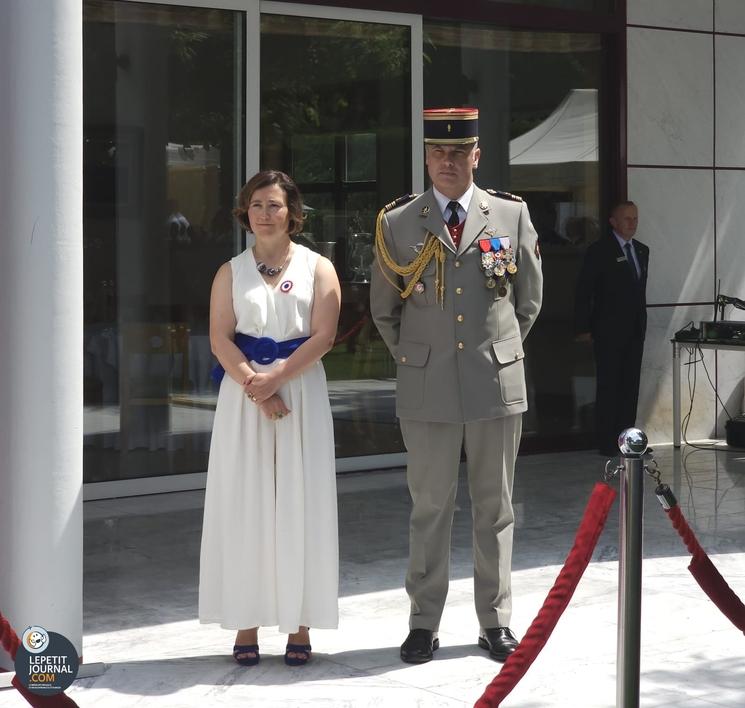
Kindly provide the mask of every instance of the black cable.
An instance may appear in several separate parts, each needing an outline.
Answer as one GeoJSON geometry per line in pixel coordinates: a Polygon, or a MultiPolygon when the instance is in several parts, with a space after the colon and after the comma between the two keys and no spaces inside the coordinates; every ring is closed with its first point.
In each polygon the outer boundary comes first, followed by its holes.
{"type": "Polygon", "coordinates": [[[700,360],[703,365],[709,383],[729,420],[733,419],[721,399],[708,371],[700,344],[696,343],[695,347],[686,347],[689,354],[689,359],[686,365],[688,368],[687,377],[690,401],[688,410],[683,419],[682,430],[683,442],[692,449],[684,453],[681,460],[681,467],[686,479],[688,490],[688,506],[692,515],[692,521],[696,520],[695,497],[693,491],[694,485],[692,476],[688,469],[688,458],[700,451],[716,452],[727,452],[727,449],[718,448],[716,442],[704,445],[690,443],[687,439],[687,431],[692,412],[694,401],[697,378],[697,364],[700,360]],[[698,358],[694,357],[698,352],[698,358]]]}
{"type": "Polygon", "coordinates": [[[688,458],[697,453],[704,451],[708,451],[708,448],[700,448],[696,446],[691,446],[695,449],[690,450],[683,454],[681,461],[681,467],[686,479],[688,495],[687,503],[691,518],[694,522],[696,519],[696,510],[694,490],[694,483],[693,478],[688,468],[688,458]]]}
{"type": "Polygon", "coordinates": [[[686,445],[690,444],[687,439],[687,431],[692,411],[694,401],[696,382],[696,369],[695,364],[698,362],[693,360],[694,356],[696,350],[692,347],[685,347],[689,355],[689,359],[686,364],[687,368],[687,376],[689,399],[689,408],[684,417],[683,416],[682,427],[683,440],[686,445]],[[691,383],[691,371],[693,371],[693,383],[691,383]]]}
{"type": "Polygon", "coordinates": [[[702,354],[701,361],[703,365],[707,378],[714,392],[717,399],[725,412],[727,416],[728,420],[732,420],[732,416],[729,413],[725,405],[722,400],[719,396],[717,389],[712,380],[705,362],[700,346],[699,345],[699,350],[702,354]]]}
{"type": "Polygon", "coordinates": [[[689,367],[687,375],[690,401],[688,410],[683,419],[683,427],[682,436],[685,444],[697,450],[718,452],[725,451],[717,447],[717,442],[702,445],[689,442],[687,438],[687,431],[693,407],[697,377],[696,373],[697,369],[696,364],[701,362],[703,366],[710,385],[729,420],[733,419],[732,418],[720,397],[708,371],[705,361],[702,348],[697,343],[694,348],[685,347],[689,353],[689,362],[685,365],[689,367]],[[693,369],[693,383],[691,386],[691,366],[693,369]],[[699,357],[694,360],[694,355],[696,351],[699,357]]]}

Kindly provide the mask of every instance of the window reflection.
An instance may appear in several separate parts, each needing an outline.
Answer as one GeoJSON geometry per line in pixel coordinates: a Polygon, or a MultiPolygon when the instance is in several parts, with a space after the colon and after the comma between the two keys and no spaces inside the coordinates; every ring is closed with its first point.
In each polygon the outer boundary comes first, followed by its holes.
{"type": "Polygon", "coordinates": [[[338,458],[403,451],[403,446],[395,415],[395,367],[369,316],[369,284],[375,218],[380,206],[410,189],[410,103],[410,31],[408,27],[348,21],[266,15],[261,19],[261,167],[290,171],[302,191],[306,204],[306,222],[298,240],[334,261],[342,283],[342,309],[336,347],[324,358],[335,425],[338,458]]]}
{"type": "Polygon", "coordinates": [[[205,470],[212,419],[208,317],[210,283],[218,266],[234,254],[237,234],[230,213],[243,165],[241,99],[233,87],[241,85],[239,61],[243,19],[241,13],[100,0],[84,2],[84,164],[85,368],[84,473],[86,482],[205,470]]]}
{"type": "MultiPolygon", "coordinates": [[[[243,13],[109,0],[84,0],[85,481],[204,471],[215,396],[209,377],[208,307],[210,282],[218,266],[244,247],[229,213],[243,177],[243,13]]],[[[420,116],[411,116],[411,34],[406,26],[264,14],[261,19],[260,110],[260,165],[292,173],[305,195],[306,221],[298,240],[332,259],[342,280],[343,306],[336,348],[324,359],[330,385],[339,457],[403,451],[395,413],[395,366],[370,320],[368,292],[375,216],[382,205],[411,190],[411,126],[420,116]]],[[[424,105],[479,105],[484,158],[477,174],[479,185],[518,192],[527,200],[541,240],[546,288],[544,310],[528,341],[531,411],[525,419],[526,433],[554,446],[558,436],[581,435],[592,428],[593,370],[589,352],[576,349],[571,339],[572,290],[582,250],[601,231],[597,111],[602,53],[598,34],[511,31],[480,24],[424,21],[424,105]]],[[[604,9],[610,2],[577,0],[573,9],[604,9]]]]}
{"type": "Polygon", "coordinates": [[[480,186],[511,191],[526,199],[539,237],[544,273],[544,307],[525,344],[530,410],[524,417],[524,437],[547,449],[586,442],[591,434],[594,393],[594,373],[590,350],[573,342],[573,298],[574,286],[585,246],[600,236],[600,190],[598,106],[602,60],[600,36],[593,34],[508,31],[481,25],[434,23],[425,24],[425,106],[479,105],[482,155],[476,179],[480,186]]]}

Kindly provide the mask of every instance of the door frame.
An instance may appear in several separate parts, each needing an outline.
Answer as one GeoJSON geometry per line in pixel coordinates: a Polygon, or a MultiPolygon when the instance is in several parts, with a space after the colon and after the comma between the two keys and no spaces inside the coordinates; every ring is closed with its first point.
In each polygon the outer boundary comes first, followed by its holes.
{"type": "Polygon", "coordinates": [[[260,66],[260,24],[261,14],[276,14],[324,19],[410,26],[411,40],[411,166],[411,192],[421,193],[424,187],[423,126],[421,118],[423,107],[423,54],[415,49],[423,47],[423,15],[417,14],[284,2],[273,0],[121,0],[118,1],[236,11],[245,13],[246,37],[244,57],[246,118],[245,131],[246,175],[254,174],[260,168],[260,73],[247,71],[249,66],[260,66]]]}
{"type": "MultiPolygon", "coordinates": [[[[260,67],[261,14],[269,14],[406,26],[410,27],[411,49],[411,193],[421,193],[424,188],[423,128],[421,119],[423,104],[423,15],[415,14],[282,2],[275,0],[119,0],[119,2],[132,2],[244,12],[246,32],[242,55],[245,83],[243,87],[246,108],[243,132],[237,131],[238,138],[245,141],[245,175],[252,175],[260,169],[260,71],[249,71],[249,67],[260,67]]],[[[206,484],[206,472],[198,472],[88,483],[84,484],[84,500],[91,500],[203,489],[206,484]]],[[[406,452],[336,458],[336,473],[403,467],[406,463],[406,452]]],[[[243,248],[238,238],[234,246],[236,255],[243,248]]]]}
{"type": "MultiPolygon", "coordinates": [[[[423,107],[423,19],[422,15],[324,6],[266,0],[256,3],[258,16],[255,26],[255,36],[251,35],[250,24],[247,17],[247,53],[256,52],[249,57],[258,65],[260,54],[260,14],[275,14],[323,19],[409,26],[411,41],[411,159],[412,171],[410,192],[421,193],[424,187],[423,128],[421,118],[423,107]]],[[[247,71],[246,101],[247,115],[246,174],[254,174],[259,168],[259,124],[260,96],[259,75],[249,76],[247,71]],[[249,111],[248,106],[255,106],[254,111],[249,111]]]]}

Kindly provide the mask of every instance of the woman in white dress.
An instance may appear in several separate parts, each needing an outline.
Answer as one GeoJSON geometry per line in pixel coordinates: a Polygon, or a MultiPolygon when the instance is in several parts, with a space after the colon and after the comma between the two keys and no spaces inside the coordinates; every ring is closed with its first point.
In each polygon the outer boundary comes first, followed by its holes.
{"type": "Polygon", "coordinates": [[[243,227],[255,234],[255,245],[219,268],[212,287],[210,310],[210,341],[222,375],[214,421],[208,470],[200,564],[199,621],[220,623],[224,628],[237,630],[233,656],[238,663],[249,666],[259,663],[258,627],[276,626],[289,637],[284,661],[292,666],[304,665],[310,657],[309,627],[336,628],[338,624],[338,543],[333,428],[324,369],[319,359],[333,347],[340,308],[340,285],[332,263],[289,238],[302,230],[302,198],[294,182],[282,171],[260,171],[241,190],[235,215],[243,227]]]}

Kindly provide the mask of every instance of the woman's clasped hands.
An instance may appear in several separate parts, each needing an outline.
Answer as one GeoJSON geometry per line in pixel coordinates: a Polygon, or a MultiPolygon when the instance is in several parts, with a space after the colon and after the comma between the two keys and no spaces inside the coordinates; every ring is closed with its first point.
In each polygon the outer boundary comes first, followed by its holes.
{"type": "Polygon", "coordinates": [[[270,420],[279,420],[291,413],[277,392],[281,384],[278,376],[272,372],[259,372],[246,379],[243,384],[244,390],[249,400],[258,405],[262,413],[270,420]]]}

